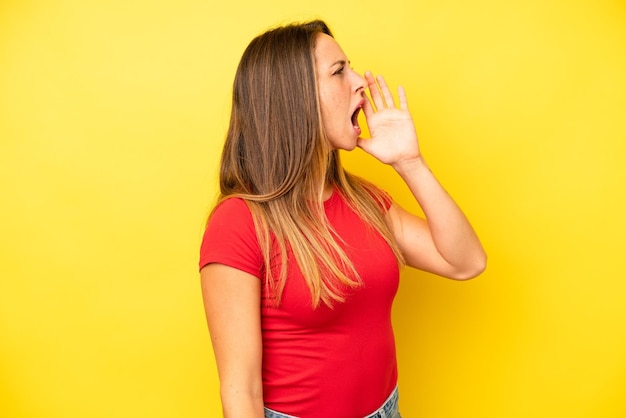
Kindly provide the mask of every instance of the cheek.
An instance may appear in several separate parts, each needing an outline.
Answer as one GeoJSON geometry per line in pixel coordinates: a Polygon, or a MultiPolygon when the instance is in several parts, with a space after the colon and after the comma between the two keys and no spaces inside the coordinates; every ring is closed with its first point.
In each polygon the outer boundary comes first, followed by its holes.
{"type": "Polygon", "coordinates": [[[334,109],[333,104],[332,95],[328,94],[328,91],[320,90],[319,93],[319,100],[321,112],[322,119],[325,124],[329,120],[332,114],[334,113],[333,110],[334,109]]]}
{"type": "Polygon", "coordinates": [[[321,89],[319,92],[320,107],[327,110],[330,114],[334,112],[338,109],[338,95],[331,89],[327,88],[325,89],[321,89]]]}
{"type": "Polygon", "coordinates": [[[318,97],[320,105],[322,109],[326,108],[329,100],[330,96],[328,93],[328,89],[323,87],[324,86],[319,86],[318,89],[318,97]]]}

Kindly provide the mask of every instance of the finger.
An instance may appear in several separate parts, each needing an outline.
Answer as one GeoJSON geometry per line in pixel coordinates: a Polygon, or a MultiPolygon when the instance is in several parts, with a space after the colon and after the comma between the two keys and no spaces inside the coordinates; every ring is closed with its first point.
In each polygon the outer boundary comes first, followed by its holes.
{"type": "Polygon", "coordinates": [[[408,102],[404,88],[400,85],[398,88],[398,93],[400,108],[401,110],[408,111],[408,102]]]}
{"type": "Polygon", "coordinates": [[[360,137],[357,140],[357,147],[361,148],[364,151],[369,154],[371,154],[370,148],[371,140],[372,139],[360,137]]]}
{"type": "Polygon", "coordinates": [[[377,110],[384,109],[385,105],[384,101],[380,93],[378,86],[374,77],[371,72],[367,71],[365,74],[365,78],[368,85],[368,89],[373,102],[377,110]]]}
{"type": "Polygon", "coordinates": [[[378,85],[379,85],[383,95],[384,100],[386,103],[388,107],[395,107],[394,100],[392,95],[384,79],[380,74],[379,76],[377,76],[378,85]]]}

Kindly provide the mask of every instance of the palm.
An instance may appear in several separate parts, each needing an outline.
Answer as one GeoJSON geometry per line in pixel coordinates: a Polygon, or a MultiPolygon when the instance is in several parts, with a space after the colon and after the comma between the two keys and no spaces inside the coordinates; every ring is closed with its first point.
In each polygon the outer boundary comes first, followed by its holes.
{"type": "Polygon", "coordinates": [[[373,104],[368,100],[364,106],[364,112],[371,138],[359,138],[358,145],[365,151],[384,163],[393,165],[406,160],[419,157],[419,149],[414,124],[407,105],[406,97],[403,90],[399,88],[400,108],[396,108],[390,92],[383,79],[379,77],[380,92],[371,74],[367,73],[366,78],[373,104]]]}

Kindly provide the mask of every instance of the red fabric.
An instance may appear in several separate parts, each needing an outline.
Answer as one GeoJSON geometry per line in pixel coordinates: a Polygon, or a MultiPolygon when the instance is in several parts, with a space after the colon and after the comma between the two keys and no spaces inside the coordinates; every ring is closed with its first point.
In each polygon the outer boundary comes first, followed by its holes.
{"type": "MultiPolygon", "coordinates": [[[[356,267],[364,283],[363,287],[351,291],[345,303],[338,303],[331,309],[322,304],[316,309],[312,308],[310,292],[293,256],[289,257],[289,272],[281,303],[278,308],[262,306],[263,360],[263,384],[265,405],[273,410],[303,418],[341,418],[362,417],[369,414],[381,405],[393,390],[397,382],[397,372],[395,346],[391,320],[391,306],[399,284],[399,269],[393,253],[380,235],[368,228],[336,192],[325,203],[327,217],[339,235],[345,240],[344,249],[356,267]]],[[[246,204],[241,199],[229,199],[219,206],[210,219],[201,247],[200,267],[213,262],[225,264],[262,278],[264,273],[263,262],[250,212],[246,204]]]]}

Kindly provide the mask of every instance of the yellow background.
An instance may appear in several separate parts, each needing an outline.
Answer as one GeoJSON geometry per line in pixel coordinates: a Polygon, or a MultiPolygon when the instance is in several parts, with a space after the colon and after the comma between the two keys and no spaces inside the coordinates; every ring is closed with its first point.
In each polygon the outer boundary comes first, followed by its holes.
{"type": "MultiPolygon", "coordinates": [[[[406,86],[424,154],[437,175],[472,220],[489,254],[489,268],[479,280],[457,283],[414,271],[404,271],[394,313],[399,355],[402,413],[407,418],[515,417],[626,418],[626,276],[624,272],[626,225],[626,3],[616,0],[529,0],[521,3],[490,0],[399,1],[157,1],[3,0],[0,9],[0,416],[9,418],[216,417],[220,415],[217,377],[203,314],[196,263],[203,222],[216,193],[217,162],[228,119],[230,90],[238,59],[252,36],[277,23],[319,17],[326,18],[357,71],[371,70],[406,86]]],[[[345,156],[346,167],[386,187],[399,202],[416,210],[405,187],[392,172],[358,150],[345,156]]]]}

